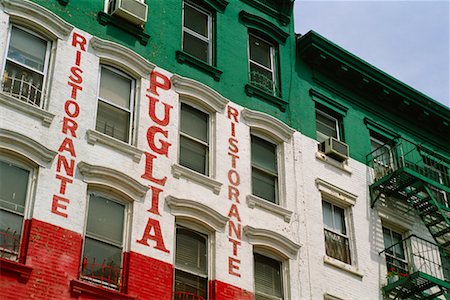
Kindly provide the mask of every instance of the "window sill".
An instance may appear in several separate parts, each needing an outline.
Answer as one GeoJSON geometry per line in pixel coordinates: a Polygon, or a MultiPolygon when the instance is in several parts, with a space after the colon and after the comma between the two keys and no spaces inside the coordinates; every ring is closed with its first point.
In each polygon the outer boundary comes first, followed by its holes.
{"type": "Polygon", "coordinates": [[[256,207],[257,207],[270,212],[279,216],[283,217],[284,221],[288,223],[290,222],[293,212],[282,207],[278,205],[258,197],[254,195],[247,195],[246,199],[247,203],[247,206],[252,209],[256,207]]]}
{"type": "Polygon", "coordinates": [[[328,156],[322,152],[318,151],[315,156],[316,156],[316,159],[320,160],[343,171],[344,171],[350,175],[352,174],[352,171],[350,167],[344,162],[340,162],[328,156]]]}
{"type": "Polygon", "coordinates": [[[136,26],[123,20],[110,15],[104,12],[100,11],[98,14],[98,21],[100,24],[105,26],[109,24],[114,26],[132,35],[139,41],[141,45],[146,46],[148,43],[150,36],[143,31],[143,29],[138,26],[136,26]]]}
{"type": "Polygon", "coordinates": [[[270,102],[270,103],[275,105],[283,112],[285,111],[288,103],[284,100],[276,96],[270,94],[255,86],[251,84],[246,84],[245,87],[245,91],[247,95],[251,97],[255,96],[256,97],[264,100],[270,102]]]}
{"type": "Polygon", "coordinates": [[[118,140],[114,138],[94,130],[89,129],[87,132],[87,140],[89,144],[94,145],[98,143],[108,146],[113,149],[123,153],[131,157],[135,163],[139,163],[144,152],[136,147],[128,144],[124,142],[118,140]]]}
{"type": "Polygon", "coordinates": [[[347,264],[343,262],[333,258],[325,255],[323,259],[324,263],[335,267],[339,269],[343,270],[353,275],[363,278],[364,276],[357,268],[351,265],[347,264]]]}
{"type": "Polygon", "coordinates": [[[23,283],[27,283],[33,270],[33,268],[20,263],[9,260],[8,259],[0,258],[0,273],[6,273],[8,272],[13,274],[17,276],[17,278],[18,282],[23,283]]]}
{"type": "Polygon", "coordinates": [[[206,63],[200,60],[193,56],[182,51],[176,51],[176,58],[177,62],[183,64],[185,63],[191,66],[196,68],[212,77],[216,81],[220,81],[221,75],[223,72],[213,66],[206,63]]]}
{"type": "Polygon", "coordinates": [[[87,294],[96,296],[102,299],[124,300],[128,300],[137,299],[137,296],[133,296],[129,295],[113,290],[94,285],[89,283],[74,279],[70,281],[70,288],[71,296],[77,298],[83,294],[87,294]]]}
{"type": "Polygon", "coordinates": [[[172,173],[174,177],[178,179],[182,177],[193,181],[206,187],[214,192],[214,194],[219,194],[221,189],[222,183],[219,182],[209,177],[199,173],[177,164],[173,164],[172,167],[172,173]]]}
{"type": "Polygon", "coordinates": [[[41,120],[43,126],[50,127],[52,121],[55,115],[38,107],[32,105],[17,99],[13,97],[2,92],[0,92],[0,103],[25,113],[26,114],[41,120]]]}

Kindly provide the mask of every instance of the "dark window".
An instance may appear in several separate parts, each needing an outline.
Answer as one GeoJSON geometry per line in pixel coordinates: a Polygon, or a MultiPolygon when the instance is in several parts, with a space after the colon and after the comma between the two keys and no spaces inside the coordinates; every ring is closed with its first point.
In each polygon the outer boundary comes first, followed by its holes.
{"type": "Polygon", "coordinates": [[[252,176],[252,194],[259,197],[274,203],[278,203],[278,177],[277,154],[277,146],[274,144],[262,138],[252,135],[251,138],[251,154],[252,176]]]}

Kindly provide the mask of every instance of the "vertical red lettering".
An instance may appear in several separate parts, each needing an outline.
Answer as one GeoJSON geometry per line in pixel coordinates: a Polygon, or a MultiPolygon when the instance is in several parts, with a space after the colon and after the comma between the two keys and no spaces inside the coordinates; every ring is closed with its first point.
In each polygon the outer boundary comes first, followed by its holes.
{"type": "Polygon", "coordinates": [[[72,36],[72,46],[76,47],[79,46],[78,48],[83,51],[86,51],[85,46],[87,42],[86,38],[79,34],[75,32],[74,32],[72,36]]]}
{"type": "Polygon", "coordinates": [[[168,157],[168,150],[171,145],[172,144],[160,139],[158,141],[160,144],[159,148],[155,143],[155,134],[159,133],[163,135],[166,138],[168,138],[168,131],[156,126],[152,126],[148,128],[147,133],[147,141],[150,148],[156,153],[168,157]]]}
{"type": "Polygon", "coordinates": [[[65,218],[69,217],[68,216],[67,213],[60,211],[61,210],[65,210],[67,209],[67,205],[63,204],[64,203],[68,204],[70,203],[70,200],[61,196],[53,195],[52,203],[52,207],[51,209],[52,213],[59,215],[65,218]],[[62,203],[59,202],[64,202],[62,203]]]}
{"type": "Polygon", "coordinates": [[[150,87],[146,90],[158,96],[159,96],[159,94],[156,88],[160,88],[164,90],[169,90],[171,87],[171,83],[168,77],[156,71],[152,71],[150,78],[150,87]]]}
{"type": "Polygon", "coordinates": [[[158,215],[160,215],[159,210],[159,197],[160,193],[164,190],[162,190],[156,187],[151,186],[152,198],[152,203],[151,208],[147,211],[149,212],[158,215]]]}
{"type": "Polygon", "coordinates": [[[164,102],[162,102],[162,103],[164,107],[164,117],[161,119],[156,116],[156,104],[161,102],[157,99],[148,95],[146,95],[150,102],[149,103],[149,108],[148,113],[151,119],[157,124],[161,126],[166,126],[169,124],[170,118],[170,110],[174,107],[164,102]]]}
{"type": "Polygon", "coordinates": [[[76,157],[75,151],[74,147],[73,142],[70,138],[66,137],[61,144],[58,150],[58,152],[68,151],[73,157],[76,157]]]}
{"type": "Polygon", "coordinates": [[[234,108],[230,106],[228,106],[227,115],[230,120],[231,120],[231,116],[232,118],[233,116],[234,122],[239,123],[238,118],[239,112],[234,108]]]}
{"type": "Polygon", "coordinates": [[[60,173],[62,168],[61,168],[62,166],[67,176],[73,177],[74,173],[75,160],[74,159],[70,159],[70,164],[68,161],[66,157],[60,154],[58,155],[57,166],[57,172],[59,172],[60,173]]]}
{"type": "Polygon", "coordinates": [[[146,160],[145,169],[145,173],[140,177],[149,180],[153,182],[162,186],[164,186],[167,179],[167,177],[166,176],[160,179],[153,177],[153,160],[157,157],[147,152],[144,152],[146,160]]]}
{"type": "Polygon", "coordinates": [[[69,130],[72,137],[77,137],[76,132],[78,125],[75,121],[66,117],[64,117],[63,120],[63,125],[62,132],[66,135],[69,130]]]}
{"type": "Polygon", "coordinates": [[[240,260],[232,257],[229,257],[229,274],[232,275],[239,277],[241,277],[241,275],[235,271],[239,271],[240,265],[240,260]]]}
{"type": "Polygon", "coordinates": [[[143,236],[140,240],[137,240],[137,242],[146,246],[150,246],[148,242],[150,240],[156,241],[156,245],[154,247],[154,248],[164,252],[169,253],[170,251],[166,249],[162,236],[160,225],[159,221],[149,218],[146,227],[144,231],[143,236]],[[151,233],[153,230],[153,234],[151,233]]]}

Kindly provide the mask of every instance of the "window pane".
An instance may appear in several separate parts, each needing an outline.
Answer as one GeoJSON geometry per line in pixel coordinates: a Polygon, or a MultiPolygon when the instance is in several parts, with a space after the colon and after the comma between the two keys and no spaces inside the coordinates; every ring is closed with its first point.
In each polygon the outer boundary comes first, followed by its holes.
{"type": "Polygon", "coordinates": [[[323,220],[326,228],[334,229],[333,221],[332,206],[330,203],[329,203],[324,201],[322,202],[323,206],[323,220]]]}
{"type": "Polygon", "coordinates": [[[265,169],[274,173],[278,173],[277,170],[277,164],[276,145],[269,142],[265,140],[255,136],[251,136],[251,149],[252,165],[260,167],[265,169]]]}
{"type": "Polygon", "coordinates": [[[208,176],[208,148],[204,145],[183,136],[180,136],[180,165],[184,166],[195,171],[208,176]]]}
{"type": "Polygon", "coordinates": [[[22,228],[23,218],[22,216],[0,209],[0,234],[0,249],[5,249],[10,251],[14,253],[19,253],[19,248],[22,228]]]}
{"type": "Polygon", "coordinates": [[[113,106],[101,101],[98,102],[98,107],[96,125],[96,130],[125,142],[129,142],[130,113],[113,106]]]}
{"type": "Polygon", "coordinates": [[[82,275],[95,280],[105,281],[111,284],[118,285],[121,272],[122,249],[87,237],[86,236],[84,248],[82,267],[82,275]]]}
{"type": "Polygon", "coordinates": [[[206,238],[190,230],[179,228],[177,229],[176,244],[176,266],[196,273],[197,274],[207,275],[207,259],[206,238]]]}
{"type": "Polygon", "coordinates": [[[24,211],[27,192],[28,185],[29,171],[23,169],[2,161],[0,161],[0,207],[16,212],[23,215],[24,211]]]}
{"type": "Polygon", "coordinates": [[[202,297],[203,299],[207,299],[207,287],[208,279],[204,277],[197,276],[180,270],[175,270],[175,295],[174,299],[177,300],[194,299],[198,299],[191,296],[186,296],[189,294],[193,294],[202,297]]]}
{"type": "Polygon", "coordinates": [[[44,70],[45,60],[47,45],[47,41],[40,38],[15,27],[12,28],[10,43],[7,57],[15,61],[23,64],[34,69],[42,72],[44,70]]]}
{"type": "Polygon", "coordinates": [[[273,259],[254,253],[255,279],[255,288],[256,292],[260,292],[269,295],[277,297],[282,297],[281,267],[281,263],[273,259]]]}
{"type": "Polygon", "coordinates": [[[277,185],[277,177],[264,172],[256,168],[252,168],[252,194],[274,203],[278,202],[277,201],[276,197],[277,189],[276,191],[277,185]]]}
{"type": "Polygon", "coordinates": [[[100,90],[100,98],[107,100],[123,108],[128,110],[130,107],[130,98],[132,86],[132,80],[118,74],[107,68],[101,67],[100,90]]]}
{"type": "Polygon", "coordinates": [[[334,206],[334,223],[335,225],[334,230],[338,232],[345,235],[346,233],[345,220],[344,209],[334,206]]]}
{"type": "Polygon", "coordinates": [[[183,37],[183,49],[184,51],[201,60],[209,63],[210,59],[209,58],[209,46],[208,42],[202,40],[186,32],[184,32],[183,37]]]}
{"type": "Polygon", "coordinates": [[[271,62],[271,50],[272,46],[271,45],[256,37],[252,35],[249,35],[250,53],[250,59],[270,69],[272,69],[271,62]]]}
{"type": "Polygon", "coordinates": [[[208,143],[208,129],[209,115],[186,104],[181,104],[181,120],[180,129],[183,133],[207,143],[208,143]]]}
{"type": "Polygon", "coordinates": [[[188,28],[205,37],[209,37],[208,22],[208,15],[200,11],[185,3],[184,8],[184,26],[188,28]]]}
{"type": "Polygon", "coordinates": [[[124,206],[120,204],[102,197],[91,194],[89,200],[89,207],[87,225],[87,233],[99,238],[121,245],[123,236],[124,214],[124,206]]]}
{"type": "Polygon", "coordinates": [[[39,106],[42,94],[43,84],[44,75],[32,71],[17,64],[7,60],[6,65],[4,76],[3,91],[4,91],[18,98],[31,104],[39,106]]]}
{"type": "Polygon", "coordinates": [[[333,118],[331,118],[316,111],[316,130],[321,133],[327,136],[328,137],[333,137],[338,139],[337,122],[338,121],[333,118]]]}

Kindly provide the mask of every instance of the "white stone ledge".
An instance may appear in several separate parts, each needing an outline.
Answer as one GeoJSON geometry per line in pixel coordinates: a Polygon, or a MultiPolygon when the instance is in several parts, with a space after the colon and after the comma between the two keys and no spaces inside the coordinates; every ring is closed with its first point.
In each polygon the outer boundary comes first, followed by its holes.
{"type": "Polygon", "coordinates": [[[105,145],[117,151],[132,157],[134,162],[139,163],[144,152],[145,151],[141,150],[134,146],[118,140],[105,134],[99,132],[94,130],[89,129],[86,133],[87,135],[87,140],[89,144],[94,145],[98,143],[105,145]]]}
{"type": "Polygon", "coordinates": [[[363,278],[364,276],[356,267],[345,263],[341,261],[325,255],[323,259],[324,263],[332,266],[347,272],[358,277],[363,278]]]}
{"type": "Polygon", "coordinates": [[[219,182],[209,177],[192,170],[183,166],[177,164],[173,164],[172,167],[172,173],[174,178],[178,179],[182,177],[186,179],[190,180],[203,186],[213,191],[215,195],[216,194],[219,194],[221,189],[222,183],[219,182]]]}
{"type": "Polygon", "coordinates": [[[281,216],[284,220],[285,222],[289,223],[291,219],[293,212],[278,205],[253,195],[247,195],[246,199],[248,207],[252,209],[256,207],[269,212],[278,216],[281,216]]]}
{"type": "Polygon", "coordinates": [[[25,102],[18,99],[3,92],[0,92],[0,104],[2,104],[9,107],[24,113],[30,116],[41,120],[43,126],[50,127],[51,123],[55,116],[55,115],[49,112],[38,107],[25,102]]]}
{"type": "Polygon", "coordinates": [[[325,153],[318,151],[315,155],[318,160],[322,161],[347,173],[350,175],[352,174],[352,169],[344,162],[340,162],[326,155],[325,153]]]}

